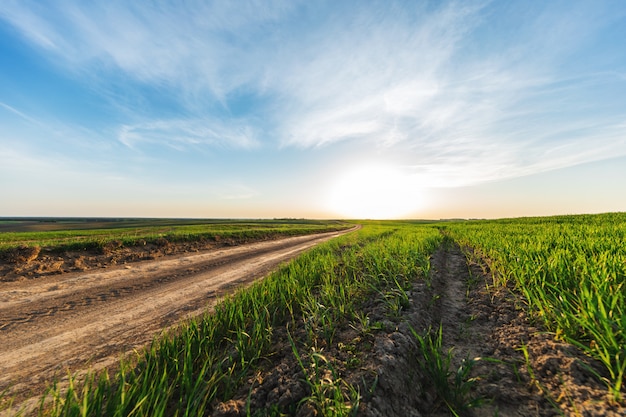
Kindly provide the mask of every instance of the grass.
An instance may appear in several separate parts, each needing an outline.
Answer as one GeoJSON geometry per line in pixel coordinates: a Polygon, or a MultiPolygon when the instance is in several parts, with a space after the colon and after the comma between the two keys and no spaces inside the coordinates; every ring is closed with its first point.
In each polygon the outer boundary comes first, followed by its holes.
{"type": "MultiPolygon", "coordinates": [[[[399,317],[408,306],[407,290],[415,279],[430,280],[430,256],[440,245],[453,240],[489,265],[494,276],[493,285],[515,287],[524,297],[531,313],[556,335],[576,345],[605,365],[607,372],[605,382],[615,401],[621,401],[626,363],[624,350],[626,335],[626,283],[626,213],[594,216],[579,216],[443,223],[438,226],[405,222],[367,222],[360,231],[335,239],[309,251],[260,282],[223,300],[210,315],[185,323],[175,334],[156,340],[140,356],[122,364],[116,375],[101,374],[74,381],[68,390],[52,389],[46,397],[52,401],[42,408],[41,415],[62,416],[135,415],[141,416],[190,415],[209,414],[214,403],[231,399],[247,380],[274,351],[277,334],[288,332],[292,355],[299,365],[308,389],[305,401],[293,407],[312,406],[320,416],[353,415],[362,399],[362,392],[349,382],[334,359],[322,353],[324,348],[333,344],[340,327],[349,325],[366,335],[381,329],[381,323],[372,323],[358,307],[366,300],[374,297],[386,304],[390,317],[399,317]]],[[[452,351],[441,351],[441,329],[421,334],[415,333],[423,372],[431,376],[440,398],[453,413],[460,415],[481,402],[470,395],[475,381],[471,374],[474,362],[469,358],[456,369],[451,368],[452,351]]],[[[213,229],[201,229],[179,229],[181,239],[220,233],[259,233],[284,226],[260,227],[252,231],[215,225],[213,229]]],[[[263,410],[248,410],[250,415],[280,415],[289,411],[274,407],[263,410]]],[[[303,226],[287,226],[282,229],[289,233],[303,226]]],[[[314,224],[309,230],[335,226],[314,224]]],[[[175,232],[162,232],[174,237],[175,232]]]]}
{"type": "Polygon", "coordinates": [[[217,222],[169,221],[146,220],[142,222],[125,222],[91,223],[103,227],[82,229],[76,228],[65,230],[31,231],[12,232],[6,231],[0,232],[0,254],[20,246],[37,246],[59,251],[84,250],[97,250],[112,242],[127,246],[135,246],[158,242],[163,239],[173,243],[205,240],[214,241],[229,239],[241,240],[266,238],[276,236],[286,236],[345,229],[349,224],[332,221],[221,221],[217,222]],[[133,225],[130,227],[119,227],[122,225],[133,225]]]}
{"type": "Polygon", "coordinates": [[[437,331],[429,329],[422,335],[411,329],[414,336],[417,340],[420,348],[418,362],[421,369],[429,379],[439,399],[449,410],[455,416],[466,415],[470,409],[481,405],[485,400],[479,397],[473,397],[471,392],[478,378],[471,376],[474,365],[478,359],[465,358],[456,370],[452,370],[453,348],[443,353],[443,329],[440,325],[437,331]]]}
{"type": "Polygon", "coordinates": [[[302,371],[305,376],[305,380],[310,390],[310,395],[302,399],[300,403],[309,403],[323,416],[348,417],[356,415],[361,397],[358,389],[349,384],[344,382],[338,374],[330,361],[325,356],[318,352],[314,351],[309,355],[310,361],[310,365],[305,365],[293,339],[288,332],[290,345],[293,353],[302,371]]]}
{"type": "Polygon", "coordinates": [[[610,213],[601,215],[560,216],[549,218],[534,218],[493,221],[481,221],[446,225],[445,230],[463,246],[470,247],[482,258],[487,260],[494,276],[494,285],[504,286],[510,283],[523,295],[531,314],[558,337],[577,346],[583,351],[603,363],[608,375],[603,378],[614,400],[622,401],[626,368],[626,213],[610,213]]]}
{"type": "Polygon", "coordinates": [[[407,280],[423,278],[423,266],[442,238],[437,228],[399,228],[392,226],[369,225],[358,232],[335,239],[308,252],[262,281],[223,300],[211,315],[184,324],[175,335],[156,340],[142,355],[131,362],[124,363],[115,375],[93,375],[82,381],[74,381],[68,390],[54,389],[46,397],[52,401],[40,414],[56,416],[138,415],[142,416],[197,415],[210,412],[211,405],[231,398],[271,351],[276,330],[309,326],[311,331],[303,332],[292,341],[294,358],[300,361],[309,389],[306,402],[324,416],[352,415],[358,407],[360,396],[358,388],[347,383],[338,372],[335,364],[321,353],[322,348],[329,345],[338,326],[357,320],[368,322],[359,313],[357,305],[378,292],[395,291],[407,280]]]}

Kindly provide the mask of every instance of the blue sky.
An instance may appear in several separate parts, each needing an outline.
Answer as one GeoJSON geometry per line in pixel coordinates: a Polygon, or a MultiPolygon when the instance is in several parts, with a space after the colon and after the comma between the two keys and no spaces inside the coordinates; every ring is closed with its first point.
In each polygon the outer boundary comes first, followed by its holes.
{"type": "Polygon", "coordinates": [[[623,1],[261,1],[211,2],[44,1],[2,0],[0,12],[0,216],[289,217],[412,217],[416,218],[525,216],[626,210],[626,6],[623,1]]]}

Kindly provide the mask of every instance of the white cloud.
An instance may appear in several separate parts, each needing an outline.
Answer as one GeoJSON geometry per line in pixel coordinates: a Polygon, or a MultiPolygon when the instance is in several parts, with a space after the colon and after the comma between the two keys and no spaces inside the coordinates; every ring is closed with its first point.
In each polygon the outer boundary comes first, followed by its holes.
{"type": "Polygon", "coordinates": [[[260,143],[257,139],[255,129],[244,122],[231,121],[227,124],[220,120],[207,118],[201,119],[160,120],[136,124],[122,126],[118,135],[118,140],[129,148],[136,148],[146,145],[163,145],[178,149],[185,149],[199,145],[208,145],[247,149],[258,147],[260,143]]]}
{"type": "Polygon", "coordinates": [[[63,1],[46,5],[36,2],[8,0],[0,5],[0,14],[30,40],[54,54],[53,62],[64,66],[65,70],[78,72],[85,76],[109,75],[118,70],[140,82],[162,84],[185,89],[184,93],[208,90],[217,97],[221,97],[246,82],[250,82],[255,73],[254,62],[249,46],[262,27],[280,19],[296,6],[295,2],[272,1],[218,2],[183,4],[176,2],[153,5],[115,1],[87,3],[63,1]]]}
{"type": "Polygon", "coordinates": [[[577,44],[587,42],[597,28],[597,21],[587,26],[584,14],[578,12],[556,15],[550,10],[528,23],[530,35],[492,49],[487,44],[480,55],[466,54],[465,49],[472,46],[472,31],[481,23],[480,9],[458,14],[453,7],[428,17],[428,24],[419,21],[413,26],[397,24],[390,30],[382,23],[375,30],[359,37],[354,34],[347,35],[347,40],[358,37],[368,48],[359,48],[333,33],[321,47],[324,51],[310,61],[311,71],[288,71],[299,82],[293,82],[295,110],[289,113],[284,136],[287,143],[303,146],[317,146],[343,140],[359,141],[363,147],[372,144],[402,148],[410,147],[419,166],[428,166],[432,184],[466,184],[529,174],[626,153],[626,148],[598,124],[597,115],[583,112],[585,108],[595,106],[583,100],[602,100],[594,91],[595,83],[584,86],[561,68],[566,57],[576,53],[577,44]],[[553,88],[559,84],[570,91],[567,95],[553,88]],[[549,46],[545,44],[545,32],[550,32],[549,46]],[[448,33],[441,27],[454,27],[455,31],[448,33]],[[374,61],[378,66],[367,66],[374,61]]]}
{"type": "MultiPolygon", "coordinates": [[[[609,75],[580,84],[588,70],[568,70],[569,59],[576,56],[612,18],[611,10],[584,3],[524,6],[525,12],[494,2],[452,2],[423,5],[417,2],[372,4],[357,1],[348,5],[260,1],[210,2],[197,4],[161,3],[157,6],[113,1],[88,5],[67,1],[47,7],[35,2],[7,1],[0,6],[0,15],[68,70],[105,86],[111,76],[159,88],[179,101],[184,117],[140,116],[141,123],[122,122],[117,139],[129,147],[163,144],[178,149],[200,146],[224,146],[242,149],[258,148],[265,139],[275,141],[278,145],[306,149],[344,143],[356,148],[391,148],[412,159],[416,178],[422,176],[432,184],[459,185],[516,176],[626,154],[624,143],[618,139],[626,133],[614,113],[599,121],[596,115],[582,110],[603,99],[593,88],[609,75]],[[248,94],[261,98],[240,115],[236,97],[248,94]]],[[[624,52],[614,51],[623,60],[624,52]]]]}

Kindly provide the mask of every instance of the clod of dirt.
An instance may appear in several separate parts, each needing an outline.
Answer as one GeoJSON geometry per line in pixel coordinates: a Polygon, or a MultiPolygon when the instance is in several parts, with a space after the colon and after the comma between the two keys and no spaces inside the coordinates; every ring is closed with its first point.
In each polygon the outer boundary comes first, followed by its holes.
{"type": "Polygon", "coordinates": [[[37,258],[41,250],[41,248],[37,246],[21,246],[8,251],[5,255],[6,260],[11,263],[18,265],[23,265],[27,264],[31,262],[37,258]]]}
{"type": "Polygon", "coordinates": [[[155,243],[158,247],[165,248],[170,246],[170,242],[165,238],[161,237],[156,240],[155,243]]]}
{"type": "Polygon", "coordinates": [[[105,255],[109,255],[113,253],[117,250],[121,248],[123,245],[122,241],[114,240],[104,244],[101,249],[102,254],[105,255]]]}
{"type": "Polygon", "coordinates": [[[64,260],[59,260],[55,259],[38,265],[34,272],[38,274],[57,274],[63,272],[64,260]]]}
{"type": "Polygon", "coordinates": [[[245,415],[245,403],[240,400],[231,400],[226,402],[219,404],[215,409],[212,415],[215,417],[236,417],[245,415]]]}
{"type": "Polygon", "coordinates": [[[83,256],[78,256],[78,257],[71,260],[70,264],[71,268],[79,271],[83,271],[87,269],[88,268],[86,264],[85,265],[85,260],[83,256]]]}

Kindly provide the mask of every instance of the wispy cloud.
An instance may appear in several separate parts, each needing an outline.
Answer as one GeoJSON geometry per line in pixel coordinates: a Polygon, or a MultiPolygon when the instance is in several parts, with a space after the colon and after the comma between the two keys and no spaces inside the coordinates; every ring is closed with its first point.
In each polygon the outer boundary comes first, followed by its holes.
{"type": "MultiPolygon", "coordinates": [[[[484,45],[477,45],[476,34],[485,23],[484,9],[477,7],[463,9],[457,2],[408,25],[401,16],[378,14],[374,28],[345,25],[345,29],[332,30],[304,62],[305,71],[289,70],[285,87],[290,110],[283,125],[282,137],[286,144],[309,147],[349,140],[365,145],[409,149],[417,163],[416,177],[422,176],[431,184],[462,185],[529,174],[623,154],[626,149],[615,136],[626,132],[599,128],[598,115],[587,109],[604,101],[602,95],[593,91],[602,78],[583,85],[576,79],[586,75],[562,71],[569,59],[577,54],[579,45],[593,41],[602,14],[593,9],[593,22],[583,6],[576,5],[567,13],[539,9],[523,23],[524,37],[512,37],[502,44],[487,39],[484,45]]],[[[622,105],[620,111],[600,123],[615,123],[626,108],[622,105]]]]}
{"type": "Polygon", "coordinates": [[[624,154],[623,105],[599,119],[592,107],[606,99],[598,87],[625,70],[600,68],[601,63],[568,69],[571,64],[585,58],[580,55],[581,46],[599,42],[597,33],[616,19],[614,10],[582,2],[564,5],[536,4],[532,7],[483,1],[453,1],[427,5],[420,2],[390,2],[375,4],[356,1],[343,4],[276,1],[136,4],[116,1],[88,4],[67,1],[45,5],[26,1],[4,1],[0,7],[0,16],[48,54],[55,65],[106,90],[130,86],[140,95],[142,86],[156,89],[176,102],[176,111],[164,115],[133,114],[115,128],[118,141],[131,148],[161,144],[176,149],[211,146],[251,149],[264,144],[308,150],[342,143],[357,148],[392,149],[405,154],[414,177],[436,185],[462,185],[522,175],[624,154]]]}
{"type": "Polygon", "coordinates": [[[228,124],[219,120],[206,118],[190,120],[186,119],[176,120],[161,120],[131,125],[124,125],[119,129],[118,140],[129,148],[135,149],[147,145],[160,145],[182,150],[191,147],[206,145],[246,149],[252,149],[260,145],[254,128],[244,122],[236,122],[232,119],[228,124]]]}
{"type": "Polygon", "coordinates": [[[41,127],[45,127],[44,123],[43,123],[36,119],[26,114],[7,104],[2,102],[0,102],[0,107],[1,107],[10,112],[18,116],[22,119],[30,123],[31,124],[36,125],[41,127]]]}
{"type": "MultiPolygon", "coordinates": [[[[20,31],[25,37],[54,54],[54,62],[68,70],[94,76],[119,70],[136,80],[147,83],[163,84],[185,89],[187,94],[208,89],[218,99],[249,80],[256,72],[251,54],[251,44],[259,33],[266,37],[262,32],[263,25],[269,25],[287,15],[296,3],[277,1],[248,1],[235,4],[212,2],[188,4],[162,3],[158,5],[134,4],[121,1],[100,2],[89,4],[67,1],[45,5],[39,2],[10,0],[0,5],[0,15],[20,31]]],[[[261,51],[256,58],[263,56],[261,51]]]]}
{"type": "Polygon", "coordinates": [[[118,127],[118,140],[127,145],[159,143],[181,149],[188,145],[198,144],[250,148],[258,145],[257,132],[259,128],[233,115],[235,104],[229,102],[230,96],[239,94],[242,89],[253,92],[261,90],[262,66],[272,66],[271,52],[265,44],[256,49],[257,34],[266,39],[272,35],[264,32],[264,25],[271,25],[289,13],[297,4],[293,2],[269,1],[251,1],[230,5],[226,3],[184,5],[164,3],[158,6],[136,5],[113,1],[87,5],[69,1],[45,5],[35,2],[8,2],[0,4],[0,15],[32,42],[44,49],[53,65],[81,80],[111,100],[113,106],[119,107],[131,121],[118,127]],[[154,115],[144,104],[150,98],[142,97],[144,87],[155,90],[150,94],[167,97],[176,115],[154,115]]]}

